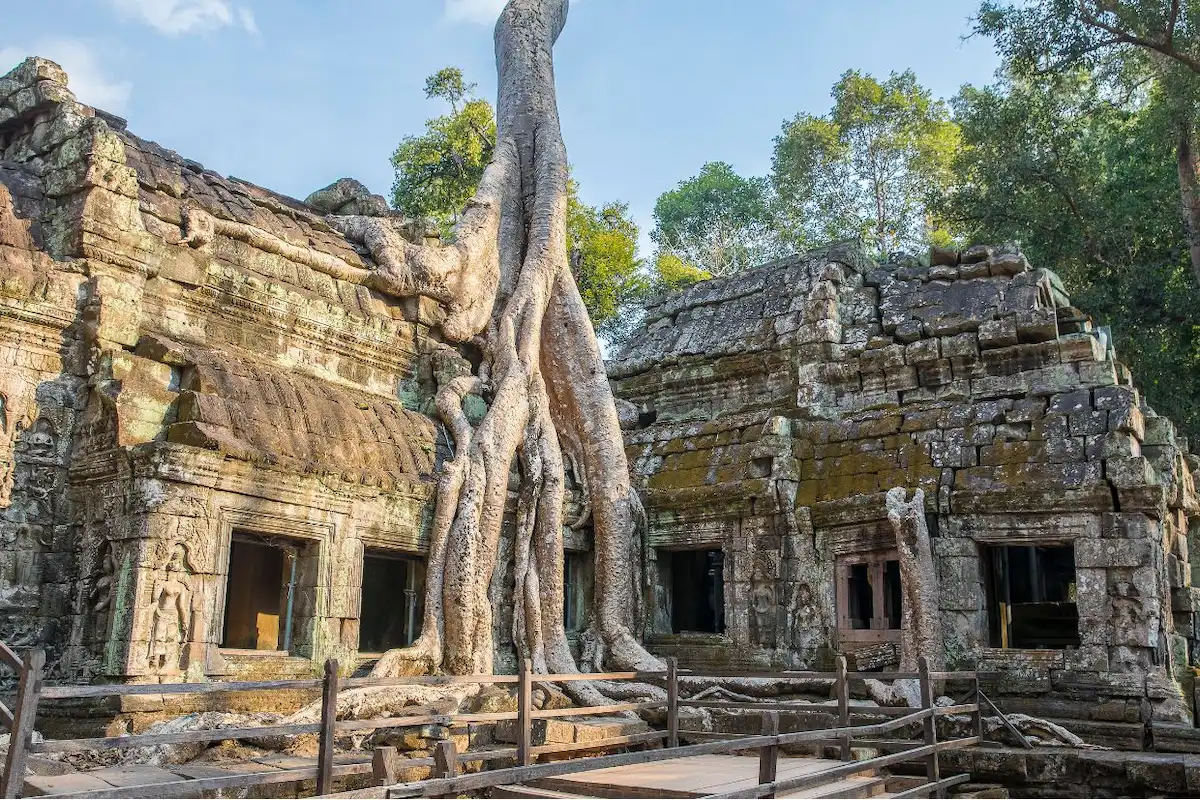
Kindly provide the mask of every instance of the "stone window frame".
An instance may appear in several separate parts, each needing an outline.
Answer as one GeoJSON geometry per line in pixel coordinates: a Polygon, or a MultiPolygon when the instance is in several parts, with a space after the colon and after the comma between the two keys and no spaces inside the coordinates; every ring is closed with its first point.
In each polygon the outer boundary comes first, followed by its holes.
{"type": "Polygon", "coordinates": [[[834,590],[837,615],[836,630],[838,647],[843,650],[847,645],[856,648],[887,643],[900,643],[902,628],[886,628],[856,629],[849,626],[849,599],[844,588],[848,583],[850,567],[859,564],[866,564],[880,571],[880,580],[874,591],[875,620],[883,620],[883,594],[884,590],[883,575],[887,562],[900,560],[896,547],[882,547],[869,550],[841,553],[835,556],[835,585],[834,590]]]}
{"type": "Polygon", "coordinates": [[[309,659],[315,656],[316,635],[318,623],[313,625],[307,641],[301,641],[299,637],[293,636],[292,652],[274,651],[244,651],[221,647],[220,643],[225,624],[226,598],[225,588],[228,582],[230,553],[235,530],[251,535],[276,536],[301,540],[315,544],[319,592],[315,590],[312,617],[317,622],[328,615],[331,573],[330,552],[336,529],[335,524],[296,519],[281,515],[250,511],[245,509],[222,507],[219,512],[219,545],[216,556],[216,569],[210,603],[210,619],[209,638],[220,651],[255,657],[293,657],[309,659]],[[297,655],[298,650],[307,650],[310,655],[297,655]]]}
{"type": "Polygon", "coordinates": [[[1077,548],[1080,541],[1100,538],[1100,514],[1082,510],[1071,510],[1063,513],[1029,512],[999,513],[995,512],[980,512],[973,515],[958,515],[960,519],[968,517],[970,524],[963,529],[963,537],[971,543],[974,557],[979,569],[979,610],[983,616],[983,627],[979,631],[979,657],[989,662],[1008,663],[1005,659],[1021,659],[1023,654],[1033,658],[1051,657],[1060,659],[1065,650],[1047,650],[1035,648],[1007,648],[993,647],[989,644],[991,632],[987,595],[984,547],[1007,546],[1056,546],[1069,544],[1077,548]]]}
{"type": "MultiPolygon", "coordinates": [[[[1024,547],[1036,548],[1041,547],[1060,548],[1070,546],[1073,552],[1080,537],[1066,537],[1059,535],[1040,536],[1033,535],[1024,537],[1002,540],[998,537],[975,538],[978,555],[982,584],[984,617],[987,626],[984,640],[985,650],[1003,652],[1063,652],[1080,647],[1079,642],[1069,647],[1016,647],[1010,643],[998,645],[991,643],[993,610],[990,604],[992,588],[991,564],[988,551],[1001,548],[1024,547]]],[[[1009,632],[1006,627],[1001,635],[1002,641],[1007,639],[1009,632]]],[[[1005,604],[1001,603],[1001,608],[995,609],[998,614],[1005,604]]],[[[1078,581],[1078,566],[1076,566],[1076,581],[1078,581]]],[[[1078,607],[1078,598],[1072,602],[1078,607]]],[[[1077,627],[1077,634],[1081,634],[1077,627]]]]}

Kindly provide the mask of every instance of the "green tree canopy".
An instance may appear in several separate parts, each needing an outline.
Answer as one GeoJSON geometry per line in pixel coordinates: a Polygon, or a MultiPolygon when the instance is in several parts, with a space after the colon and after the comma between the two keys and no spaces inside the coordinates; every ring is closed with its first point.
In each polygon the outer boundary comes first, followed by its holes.
{"type": "Polygon", "coordinates": [[[669,252],[659,252],[656,257],[653,266],[651,278],[652,290],[660,292],[678,290],[713,277],[710,273],[686,262],[678,256],[669,252]]]}
{"type": "Polygon", "coordinates": [[[953,104],[965,144],[955,166],[964,183],[947,196],[940,209],[974,241],[1019,241],[1033,263],[1060,271],[1074,302],[1096,318],[1096,324],[1111,326],[1119,356],[1133,367],[1139,384],[1155,408],[1200,434],[1200,314],[1189,278],[1189,260],[1183,221],[1177,211],[1178,185],[1172,152],[1176,142],[1163,134],[1163,107],[1152,93],[1139,102],[1118,104],[1086,69],[1035,77],[1011,77],[1000,85],[986,88],[964,87],[953,104]]]}
{"type": "Polygon", "coordinates": [[[577,184],[572,179],[568,184],[567,236],[573,274],[590,317],[599,335],[611,342],[619,341],[627,335],[635,316],[633,309],[647,290],[648,284],[637,250],[639,228],[629,215],[627,204],[614,202],[595,207],[579,201],[577,184]]]}
{"type": "Polygon", "coordinates": [[[662,253],[672,254],[684,262],[712,275],[725,275],[752,266],[774,253],[773,221],[768,182],[761,178],[742,178],[725,162],[712,162],[704,165],[698,175],[679,184],[677,188],[661,195],[657,200],[653,214],[656,226],[650,237],[662,253]]]}
{"type": "Polygon", "coordinates": [[[450,113],[427,120],[423,135],[405,137],[392,156],[395,178],[393,186],[393,201],[396,208],[409,216],[434,220],[448,234],[465,204],[473,196],[495,146],[496,127],[494,111],[488,102],[474,96],[474,84],[465,84],[461,70],[450,66],[427,78],[426,99],[440,98],[451,105],[450,113]]]}
{"type": "Polygon", "coordinates": [[[1200,0],[1031,0],[1015,5],[985,0],[976,21],[976,32],[994,37],[1013,74],[1036,80],[1051,79],[1074,70],[1085,70],[1113,103],[1124,106],[1154,100],[1155,112],[1152,119],[1173,143],[1173,153],[1165,154],[1174,165],[1178,184],[1175,204],[1184,222],[1193,280],[1200,289],[1200,126],[1197,119],[1200,108],[1200,0]]]}
{"type": "MultiPolygon", "coordinates": [[[[428,120],[424,134],[404,138],[391,159],[396,172],[393,190],[394,206],[409,216],[430,219],[439,224],[448,238],[465,204],[473,196],[495,147],[496,125],[492,105],[475,96],[475,84],[467,83],[460,68],[446,67],[428,78],[425,85],[426,99],[440,99],[449,104],[451,113],[428,120]]],[[[624,335],[649,282],[637,253],[639,229],[629,216],[627,204],[613,202],[593,207],[580,201],[576,182],[569,182],[567,233],[573,273],[597,333],[611,342],[624,335]]]]}
{"type": "Polygon", "coordinates": [[[959,132],[947,106],[919,85],[913,72],[893,73],[884,83],[852,69],[844,74],[833,88],[834,107],[824,117],[801,113],[785,124],[775,143],[772,180],[778,199],[779,224],[792,243],[805,247],[836,239],[860,236],[882,255],[899,248],[915,249],[930,243],[943,244],[950,235],[930,217],[926,199],[951,183],[951,164],[959,144],[959,132]]]}

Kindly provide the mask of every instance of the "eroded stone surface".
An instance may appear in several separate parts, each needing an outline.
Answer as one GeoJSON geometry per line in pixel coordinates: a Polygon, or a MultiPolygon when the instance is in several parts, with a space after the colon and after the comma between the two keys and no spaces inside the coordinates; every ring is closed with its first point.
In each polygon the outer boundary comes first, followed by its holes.
{"type": "Polygon", "coordinates": [[[923,489],[937,570],[938,608],[948,668],[1003,669],[999,692],[1061,703],[1052,716],[1095,721],[1098,709],[1132,702],[1141,718],[1182,719],[1190,716],[1190,654],[1197,639],[1188,536],[1197,530],[1196,458],[1171,424],[1147,406],[1103,332],[1072,306],[1058,277],[1006,249],[975,248],[933,267],[873,263],[851,244],[786,259],[739,275],[701,283],[650,308],[643,328],[610,365],[618,396],[632,404],[626,450],[646,499],[651,582],[662,560],[681,548],[722,549],[726,629],[720,636],[673,634],[665,586],[656,588],[658,610],[648,635],[654,646],[694,665],[830,668],[835,651],[855,651],[868,668],[895,662],[899,631],[850,631],[838,595],[856,558],[895,549],[884,496],[892,488],[923,489]],[[989,612],[985,548],[1028,544],[1073,546],[1079,643],[1064,650],[1026,650],[996,647],[989,612]]]}
{"type": "MultiPolygon", "coordinates": [[[[385,297],[354,281],[373,265],[307,204],[219,175],[127,131],[121,121],[75,102],[57,65],[32,58],[1,80],[0,121],[0,522],[0,637],[9,643],[47,645],[54,679],[176,680],[219,676],[235,670],[219,653],[232,531],[247,530],[301,542],[294,654],[314,664],[336,654],[352,665],[357,648],[363,547],[422,554],[439,452],[436,424],[425,412],[440,375],[464,360],[430,333],[437,314],[426,302],[385,297]],[[212,219],[204,241],[188,223],[212,219]]],[[[353,192],[340,205],[376,201],[353,192]]]]}

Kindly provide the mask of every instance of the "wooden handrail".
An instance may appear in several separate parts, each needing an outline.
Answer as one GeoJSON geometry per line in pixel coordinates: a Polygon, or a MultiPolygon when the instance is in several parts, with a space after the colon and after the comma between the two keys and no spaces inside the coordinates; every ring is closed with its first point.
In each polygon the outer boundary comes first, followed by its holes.
{"type": "Polygon", "coordinates": [[[319,733],[321,727],[319,723],[278,725],[241,728],[229,728],[187,731],[158,734],[144,734],[59,740],[49,739],[32,745],[29,751],[33,753],[60,753],[97,750],[127,749],[170,744],[204,742],[319,733]]]}
{"type": "MultiPolygon", "coordinates": [[[[339,678],[336,661],[327,662],[324,679],[41,687],[40,650],[20,661],[23,684],[17,709],[7,716],[0,709],[0,720],[13,727],[32,726],[39,700],[286,690],[323,690],[321,722],[47,741],[15,747],[19,762],[25,752],[48,753],[135,748],[166,744],[319,734],[320,752],[317,767],[198,780],[183,780],[148,786],[81,792],[63,797],[159,796],[316,778],[319,793],[331,791],[333,777],[369,771],[370,764],[334,764],[331,747],[336,733],[435,724],[451,727],[477,723],[517,721],[517,747],[458,753],[444,748],[440,757],[459,763],[515,759],[518,767],[465,776],[443,764],[443,778],[392,787],[396,793],[457,792],[591,769],[753,749],[777,756],[779,746],[832,741],[840,743],[843,758],[848,758],[851,739],[878,736],[920,723],[926,731],[926,743],[880,758],[906,760],[934,756],[947,746],[981,741],[981,702],[996,708],[978,688],[978,673],[930,672],[924,662],[919,673],[848,673],[841,661],[837,672],[725,673],[730,677],[763,677],[781,681],[830,680],[837,686],[837,706],[680,700],[678,687],[682,679],[723,674],[705,671],[683,672],[671,658],[664,672],[650,671],[536,675],[525,660],[518,675],[426,676],[339,678]],[[338,693],[344,689],[380,686],[518,684],[517,711],[473,714],[436,714],[426,707],[411,715],[360,720],[336,720],[338,693]],[[761,734],[679,746],[679,711],[682,706],[837,715],[838,727],[779,734],[770,725],[761,734]],[[532,731],[534,720],[598,715],[666,708],[667,730],[616,737],[595,742],[533,746],[532,731]],[[667,700],[562,709],[533,709],[532,690],[535,685],[590,680],[648,681],[667,688],[667,700]],[[849,683],[866,679],[905,680],[921,680],[924,709],[849,706],[849,683]],[[974,680],[977,703],[933,708],[928,689],[932,680],[974,680]],[[665,740],[667,749],[586,758],[540,765],[533,763],[537,756],[665,740]],[[974,713],[976,737],[937,743],[934,720],[944,715],[974,713]],[[855,726],[846,725],[855,714],[892,717],[881,722],[855,726]]],[[[773,781],[760,784],[761,796],[790,789],[786,782],[773,781]]],[[[426,766],[441,762],[426,758],[395,761],[398,766],[426,766]]],[[[12,755],[11,748],[4,790],[14,797],[12,755]]],[[[938,779],[924,788],[940,792],[945,782],[938,779]]],[[[0,652],[0,662],[9,663],[10,648],[0,652]]],[[[844,765],[866,770],[868,761],[844,765]]],[[[764,763],[763,776],[771,771],[764,763]]]]}
{"type": "Polygon", "coordinates": [[[0,662],[14,671],[18,672],[22,669],[23,663],[22,659],[4,642],[0,640],[0,662]]]}
{"type": "Polygon", "coordinates": [[[72,686],[58,686],[44,687],[41,698],[55,700],[146,695],[207,694],[228,692],[297,689],[320,689],[324,681],[316,679],[299,680],[251,681],[196,683],[134,684],[115,684],[72,686]]]}
{"type": "Polygon", "coordinates": [[[650,701],[648,702],[615,704],[603,706],[588,706],[576,708],[575,707],[559,709],[535,710],[531,712],[531,719],[540,719],[610,714],[629,711],[636,711],[661,708],[665,705],[663,701],[650,701]]]}
{"type": "Polygon", "coordinates": [[[851,762],[824,770],[766,784],[761,784],[740,790],[705,796],[707,798],[757,798],[785,792],[797,791],[861,772],[874,770],[923,757],[934,756],[947,750],[964,748],[980,743],[976,736],[959,739],[948,740],[870,759],[851,762]]]}
{"type": "MultiPolygon", "coordinates": [[[[704,755],[723,754],[772,746],[780,746],[826,739],[841,733],[841,729],[824,729],[768,736],[756,735],[727,740],[640,752],[601,756],[567,761],[516,767],[460,776],[453,780],[430,780],[398,784],[388,787],[387,797],[432,796],[461,793],[503,784],[518,783],[579,772],[704,755]]],[[[872,736],[892,731],[934,715],[936,709],[922,709],[902,718],[852,729],[855,735],[872,736]]],[[[927,755],[918,748],[901,754],[893,763],[927,755]]],[[[975,743],[974,738],[944,741],[941,745],[952,745],[960,742],[975,743]]],[[[852,762],[852,772],[871,768],[860,766],[868,762],[852,762]]]]}
{"type": "MultiPolygon", "coordinates": [[[[984,702],[1000,719],[1005,726],[1017,739],[1025,749],[1033,749],[1033,747],[1024,736],[1011,722],[1007,717],[982,691],[977,691],[978,698],[984,702]]],[[[977,727],[982,724],[982,720],[978,720],[977,727]]]]}

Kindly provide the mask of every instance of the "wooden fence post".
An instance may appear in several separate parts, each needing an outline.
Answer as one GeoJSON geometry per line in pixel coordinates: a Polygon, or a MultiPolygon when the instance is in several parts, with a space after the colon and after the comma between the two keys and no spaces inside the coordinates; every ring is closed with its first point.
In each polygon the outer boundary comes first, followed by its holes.
{"type": "MultiPolygon", "coordinates": [[[[922,709],[931,712],[924,720],[924,744],[928,746],[937,744],[936,718],[932,713],[934,706],[933,689],[927,656],[919,656],[919,680],[922,709]]],[[[940,765],[938,753],[935,752],[926,757],[927,780],[931,783],[940,782],[940,765]]],[[[945,793],[941,790],[936,790],[934,796],[941,799],[945,793]]]]}
{"type": "MultiPolygon", "coordinates": [[[[838,708],[838,727],[845,729],[850,728],[849,693],[849,684],[847,662],[845,655],[838,655],[836,663],[837,678],[836,685],[838,708]]],[[[851,735],[847,733],[839,737],[841,741],[840,759],[844,761],[851,760],[851,735]]]]}
{"type": "Polygon", "coordinates": [[[673,748],[678,746],[679,721],[678,716],[679,711],[678,700],[679,689],[678,678],[678,660],[674,657],[668,657],[666,661],[667,667],[666,685],[667,691],[667,725],[668,729],[667,746],[673,748]]]}
{"type": "MultiPolygon", "coordinates": [[[[775,782],[777,775],[778,755],[779,747],[775,744],[763,746],[759,750],[759,784],[767,784],[775,782]]],[[[771,711],[762,713],[762,736],[777,736],[779,732],[779,712],[771,711]]],[[[774,791],[763,795],[763,797],[774,798],[774,791]]]]}
{"type": "Polygon", "coordinates": [[[398,776],[395,762],[400,758],[396,747],[382,746],[374,749],[372,759],[372,774],[374,785],[379,786],[389,786],[398,782],[398,776]]]}
{"type": "Polygon", "coordinates": [[[333,761],[335,738],[335,727],[337,712],[338,678],[339,665],[337,659],[330,659],[325,662],[317,770],[316,795],[332,794],[333,761]]]}
{"type": "Polygon", "coordinates": [[[452,779],[458,776],[458,758],[457,747],[453,739],[438,741],[433,754],[434,762],[432,778],[452,779]]]}
{"type": "Polygon", "coordinates": [[[45,651],[38,649],[26,651],[23,657],[19,678],[8,752],[0,785],[0,796],[7,798],[17,798],[24,785],[24,766],[34,727],[45,662],[45,651]]]}
{"type": "Polygon", "coordinates": [[[520,766],[529,766],[532,762],[532,665],[530,659],[522,659],[519,666],[517,722],[517,761],[520,766]]]}
{"type": "Polygon", "coordinates": [[[984,732],[983,715],[982,708],[983,702],[978,673],[976,673],[974,679],[974,701],[976,708],[973,718],[974,735],[979,738],[981,745],[983,742],[984,732]]]}

